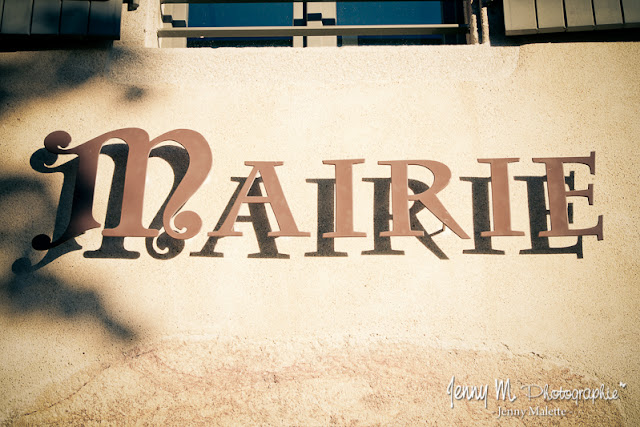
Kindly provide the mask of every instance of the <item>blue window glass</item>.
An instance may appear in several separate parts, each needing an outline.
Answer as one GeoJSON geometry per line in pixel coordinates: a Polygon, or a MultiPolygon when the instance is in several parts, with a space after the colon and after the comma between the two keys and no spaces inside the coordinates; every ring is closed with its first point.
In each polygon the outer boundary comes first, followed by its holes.
{"type": "MultiPolygon", "coordinates": [[[[283,2],[281,3],[236,3],[196,4],[189,5],[189,27],[232,27],[255,26],[291,26],[293,21],[293,2],[283,2]]],[[[292,46],[292,37],[255,38],[251,37],[232,37],[228,38],[192,38],[187,40],[187,47],[233,47],[256,46],[292,46]]]]}
{"type": "Polygon", "coordinates": [[[338,25],[385,25],[436,24],[442,23],[441,3],[438,1],[373,1],[351,2],[337,2],[337,21],[338,25]]]}
{"type": "MultiPolygon", "coordinates": [[[[334,22],[338,25],[403,25],[457,23],[461,15],[460,2],[450,0],[440,1],[430,1],[336,1],[336,18],[334,22]]],[[[225,3],[193,4],[189,5],[189,27],[231,27],[254,26],[294,26],[293,2],[282,3],[225,3]]],[[[212,47],[233,46],[293,46],[293,37],[252,38],[246,37],[235,37],[233,38],[192,38],[187,41],[189,47],[206,46],[212,47]]],[[[338,45],[349,44],[369,45],[402,44],[440,44],[446,41],[443,35],[405,35],[403,36],[364,36],[350,37],[348,43],[343,43],[343,38],[338,36],[338,45]]]]}
{"type": "MultiPolygon", "coordinates": [[[[404,25],[427,24],[443,24],[442,5],[440,1],[368,1],[346,2],[337,2],[337,25],[404,25]]],[[[358,36],[358,45],[438,44],[442,43],[443,37],[439,35],[405,35],[403,36],[358,36]]],[[[337,43],[341,45],[342,37],[337,43]]]]}
{"type": "Polygon", "coordinates": [[[289,2],[281,3],[229,3],[207,4],[191,4],[189,7],[189,27],[225,27],[248,26],[288,26],[292,25],[293,17],[293,3],[289,2]]]}

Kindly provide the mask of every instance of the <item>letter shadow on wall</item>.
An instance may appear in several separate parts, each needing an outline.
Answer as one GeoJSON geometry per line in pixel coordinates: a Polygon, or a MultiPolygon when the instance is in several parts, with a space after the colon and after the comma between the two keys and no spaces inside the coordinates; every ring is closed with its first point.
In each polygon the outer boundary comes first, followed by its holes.
{"type": "MultiPolygon", "coordinates": [[[[64,254],[81,249],[75,240],[71,239],[49,250],[41,260],[33,265],[28,257],[34,253],[29,243],[35,229],[43,227],[48,217],[56,209],[53,201],[45,187],[40,181],[21,176],[0,178],[0,204],[5,212],[19,210],[29,221],[11,215],[4,221],[0,230],[1,247],[5,250],[13,252],[22,252],[23,257],[16,260],[12,266],[13,276],[0,284],[0,304],[10,316],[28,316],[32,314],[43,314],[57,318],[72,320],[84,317],[92,318],[113,337],[120,340],[134,340],[138,335],[135,330],[108,310],[98,292],[75,284],[57,274],[43,273],[41,268],[64,254]]],[[[60,223],[66,212],[62,209],[58,209],[55,223],[60,223]]],[[[38,153],[32,160],[32,165],[37,165],[37,161],[45,159],[42,153],[38,153]]],[[[65,180],[62,193],[69,193],[69,180],[65,180]]],[[[65,164],[59,167],[67,171],[73,169],[71,165],[65,164]]]]}
{"type": "MultiPolygon", "coordinates": [[[[104,228],[114,228],[119,225],[123,200],[125,176],[128,154],[128,144],[115,144],[104,146],[101,151],[114,161],[114,173],[108,202],[104,228]]],[[[172,170],[174,178],[171,190],[160,208],[148,227],[150,229],[163,230],[163,224],[162,216],[167,204],[185,175],[189,165],[189,157],[187,151],[181,147],[167,145],[153,149],[150,154],[150,158],[159,158],[165,160],[172,170]]],[[[162,231],[158,236],[145,238],[145,244],[148,254],[155,259],[166,260],[174,258],[181,253],[185,245],[184,241],[170,237],[166,232],[162,231]]],[[[124,246],[125,237],[103,236],[100,248],[94,251],[88,251],[84,253],[84,258],[103,258],[136,259],[140,257],[140,252],[126,250],[124,246]]]]}
{"type": "MultiPolygon", "coordinates": [[[[74,159],[54,168],[46,166],[55,163],[56,155],[40,148],[31,158],[31,167],[41,173],[62,173],[63,181],[52,239],[45,235],[38,235],[33,240],[33,247],[44,246],[38,242],[45,240],[57,242],[68,227],[74,199],[88,193],[83,191],[76,191],[78,166],[78,158],[74,159]]],[[[111,144],[102,147],[101,152],[111,158],[114,163],[114,171],[108,200],[104,228],[115,228],[119,223],[121,214],[128,152],[128,144],[111,144]]],[[[162,214],[168,202],[188,169],[189,160],[187,151],[181,147],[166,145],[151,150],[150,157],[162,158],[170,165],[174,176],[173,186],[163,204],[149,226],[149,228],[161,230],[163,226],[162,221],[162,214]]],[[[84,252],[84,258],[135,259],[140,257],[139,252],[127,250],[124,246],[124,237],[103,236],[100,249],[84,252]]],[[[170,259],[180,254],[184,247],[184,241],[172,238],[163,232],[154,238],[146,238],[145,242],[148,254],[157,259],[170,259]]],[[[56,244],[48,250],[42,261],[31,269],[38,269],[70,251],[82,249],[73,237],[67,240],[63,238],[61,244],[56,244]]],[[[83,205],[87,209],[92,209],[89,201],[75,200],[75,203],[83,205]]]]}
{"type": "MultiPolygon", "coordinates": [[[[391,245],[391,238],[387,236],[380,236],[381,232],[389,231],[390,223],[393,219],[393,215],[390,212],[390,202],[391,178],[364,178],[363,181],[373,183],[374,187],[373,218],[374,219],[373,230],[374,248],[371,250],[363,251],[361,255],[403,255],[405,251],[399,250],[394,250],[391,245]]],[[[438,258],[443,260],[449,259],[434,241],[433,237],[443,232],[445,227],[430,234],[418,220],[417,214],[427,207],[417,199],[409,209],[410,223],[411,229],[422,231],[424,235],[415,237],[422,245],[430,251],[438,258]]],[[[415,194],[421,193],[429,189],[428,185],[418,180],[408,179],[408,188],[415,194]]]]}
{"type": "MultiPolygon", "coordinates": [[[[268,236],[272,230],[264,203],[248,203],[249,215],[238,215],[235,222],[251,222],[254,230],[258,245],[259,252],[248,255],[248,258],[279,259],[289,259],[291,255],[279,253],[276,242],[276,237],[268,236]]],[[[218,222],[214,228],[214,231],[218,231],[225,221],[234,205],[247,178],[243,177],[232,177],[230,181],[238,183],[218,222]]],[[[190,253],[190,256],[199,257],[224,257],[223,253],[214,251],[220,237],[215,236],[211,236],[200,251],[190,253]]],[[[254,181],[250,189],[247,194],[249,196],[263,196],[260,185],[263,179],[258,176],[254,181]]]]}
{"type": "MultiPolygon", "coordinates": [[[[335,179],[310,179],[306,182],[317,184],[318,188],[317,207],[317,246],[315,252],[304,253],[308,257],[347,257],[347,252],[336,252],[333,238],[322,237],[324,233],[333,232],[335,225],[335,179]]],[[[385,236],[380,236],[380,232],[389,231],[390,222],[393,218],[390,212],[390,200],[391,178],[364,178],[363,181],[373,183],[374,187],[373,216],[373,249],[362,252],[362,255],[404,255],[404,250],[394,250],[391,245],[391,237],[385,236]]],[[[432,237],[444,231],[440,230],[433,233],[427,233],[416,215],[426,207],[421,202],[416,200],[409,210],[411,229],[423,231],[425,235],[416,237],[418,241],[440,259],[449,259],[446,255],[437,245],[432,237]]],[[[409,179],[408,184],[409,188],[416,194],[426,191],[429,187],[421,181],[409,179]]]]}
{"type": "MultiPolygon", "coordinates": [[[[546,176],[520,176],[513,178],[517,181],[525,181],[527,188],[531,248],[521,250],[519,254],[575,254],[579,259],[583,258],[582,236],[578,236],[576,244],[565,247],[550,247],[548,237],[540,237],[538,233],[548,230],[547,221],[550,211],[546,208],[545,193],[546,176]]],[[[505,251],[493,249],[491,238],[481,236],[482,231],[487,231],[491,230],[489,203],[489,183],[491,179],[487,177],[460,177],[461,181],[471,182],[472,190],[473,224],[474,248],[462,251],[466,254],[504,255],[505,251]]],[[[570,190],[574,190],[575,174],[573,171],[564,179],[570,190]]],[[[567,203],[569,223],[573,223],[573,203],[567,203]]]]}
{"type": "MultiPolygon", "coordinates": [[[[64,181],[58,206],[58,213],[52,240],[45,235],[39,235],[34,238],[34,247],[40,246],[39,241],[57,241],[62,233],[68,227],[74,197],[88,193],[75,190],[78,160],[74,159],[54,168],[46,167],[55,161],[55,155],[42,148],[31,157],[32,169],[42,173],[62,173],[64,181]]],[[[128,155],[128,144],[110,144],[102,147],[101,152],[111,158],[114,163],[114,169],[107,206],[104,228],[115,228],[119,223],[121,216],[128,155]]],[[[268,235],[272,231],[264,204],[256,204],[250,203],[248,216],[237,216],[236,222],[252,222],[260,252],[249,254],[248,258],[265,258],[290,259],[288,254],[279,253],[274,237],[268,235]]],[[[173,171],[173,186],[148,228],[159,230],[163,229],[162,215],[169,201],[188,170],[189,162],[188,152],[182,147],[166,145],[153,149],[149,156],[164,159],[173,171]]],[[[183,251],[185,244],[183,240],[172,238],[163,230],[157,237],[144,239],[147,251],[154,259],[165,260],[174,258],[183,251]]],[[[84,252],[83,257],[88,258],[115,259],[138,259],[141,253],[127,250],[124,245],[125,237],[103,236],[100,249],[84,252]]],[[[48,263],[70,251],[82,249],[73,238],[49,249],[44,260],[48,263]],[[68,249],[73,241],[73,249],[68,249]]],[[[231,180],[239,184],[228,203],[215,229],[220,227],[228,215],[241,190],[246,178],[233,176],[231,180]]],[[[211,237],[205,244],[201,251],[190,254],[196,257],[223,257],[222,253],[214,251],[219,238],[211,237]]],[[[250,196],[261,196],[261,178],[256,178],[248,194],[250,196]]],[[[87,205],[84,208],[93,209],[88,203],[76,200],[77,204],[87,205]]]]}

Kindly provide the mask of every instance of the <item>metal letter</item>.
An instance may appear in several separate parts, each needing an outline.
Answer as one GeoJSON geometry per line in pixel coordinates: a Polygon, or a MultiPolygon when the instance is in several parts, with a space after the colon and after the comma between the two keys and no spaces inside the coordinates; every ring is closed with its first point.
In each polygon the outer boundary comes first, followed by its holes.
{"type": "Polygon", "coordinates": [[[275,166],[280,166],[284,162],[262,162],[258,161],[252,162],[246,161],[245,165],[253,167],[225,221],[219,229],[208,233],[209,236],[216,236],[220,237],[229,236],[241,236],[242,233],[234,230],[233,227],[239,212],[240,208],[243,203],[270,203],[275,217],[280,227],[280,231],[270,231],[267,236],[274,237],[286,236],[297,237],[309,237],[311,233],[299,231],[295,223],[294,219],[287,203],[282,189],[275,171],[275,166]],[[248,194],[258,173],[261,175],[267,196],[250,196],[248,194]]]}
{"type": "Polygon", "coordinates": [[[599,214],[597,224],[591,228],[577,229],[569,229],[567,209],[567,196],[574,196],[587,197],[590,206],[593,204],[593,185],[589,184],[587,190],[575,190],[567,191],[565,188],[565,180],[563,168],[563,163],[579,163],[589,166],[590,172],[593,176],[595,173],[595,152],[591,152],[590,157],[568,157],[546,158],[532,158],[533,162],[538,163],[544,163],[546,167],[549,205],[550,223],[551,226],[549,231],[541,231],[538,236],[543,237],[576,236],[596,235],[599,241],[603,239],[603,227],[602,223],[603,217],[599,214]]]}
{"type": "Polygon", "coordinates": [[[518,162],[519,158],[500,158],[496,159],[478,159],[478,163],[489,163],[491,170],[491,188],[492,198],[494,231],[482,231],[481,237],[506,236],[524,236],[524,232],[520,231],[515,231],[511,229],[511,218],[509,194],[508,171],[508,163],[518,162]]]}
{"type": "Polygon", "coordinates": [[[380,236],[423,236],[425,232],[411,229],[408,202],[418,200],[442,222],[461,238],[466,239],[471,239],[456,222],[439,200],[436,194],[446,187],[451,177],[451,172],[447,166],[439,162],[427,160],[411,160],[407,161],[379,161],[378,165],[391,165],[392,199],[393,231],[381,232],[380,236]],[[408,178],[407,169],[408,165],[422,166],[430,170],[434,176],[434,181],[429,189],[421,193],[412,195],[408,194],[408,178]]]}
{"type": "Polygon", "coordinates": [[[106,133],[75,147],[66,149],[71,141],[71,137],[67,132],[57,131],[50,134],[45,138],[44,145],[49,152],[56,154],[74,154],[78,156],[78,168],[69,223],[64,233],[55,241],[44,235],[36,236],[33,243],[35,249],[43,250],[56,246],[89,230],[100,226],[93,216],[93,204],[99,156],[103,145],[111,139],[119,139],[125,142],[129,147],[120,222],[116,228],[103,230],[103,236],[127,237],[131,236],[154,237],[158,235],[158,230],[144,228],[142,224],[142,211],[148,159],[151,149],[160,142],[172,140],[179,143],[188,150],[190,158],[190,164],[186,175],[167,204],[163,217],[164,228],[170,236],[179,239],[187,239],[197,234],[201,226],[201,219],[196,213],[187,211],[176,214],[205,180],[211,166],[211,152],[205,139],[197,132],[185,129],[168,132],[152,141],[144,130],[135,128],[126,128],[106,133]],[[186,230],[181,233],[173,230],[170,223],[175,214],[175,227],[186,230]]]}
{"type": "MultiPolygon", "coordinates": [[[[116,134],[112,136],[122,139],[130,145],[129,151],[123,196],[122,212],[120,222],[116,228],[103,230],[103,236],[127,236],[154,237],[158,235],[158,230],[145,228],[142,224],[142,215],[147,166],[150,153],[152,148],[162,142],[169,141],[174,141],[182,145],[188,151],[190,160],[187,172],[171,198],[167,203],[163,216],[163,225],[168,235],[176,239],[188,239],[196,235],[200,230],[202,222],[199,216],[194,212],[190,211],[178,212],[205,180],[211,167],[212,157],[208,144],[202,135],[194,131],[186,129],[178,129],[164,134],[150,141],[147,134],[143,130],[145,138],[138,137],[130,142],[124,136],[116,134]],[[177,228],[185,231],[175,231],[171,224],[172,217],[177,228]]],[[[123,129],[127,132],[135,129],[123,129]]]]}
{"type": "Polygon", "coordinates": [[[349,160],[325,160],[322,164],[331,164],[335,166],[336,186],[336,223],[334,232],[323,233],[323,237],[327,238],[348,237],[366,237],[366,233],[362,232],[357,232],[353,230],[353,180],[352,165],[357,164],[364,163],[364,159],[353,159],[349,160]]]}

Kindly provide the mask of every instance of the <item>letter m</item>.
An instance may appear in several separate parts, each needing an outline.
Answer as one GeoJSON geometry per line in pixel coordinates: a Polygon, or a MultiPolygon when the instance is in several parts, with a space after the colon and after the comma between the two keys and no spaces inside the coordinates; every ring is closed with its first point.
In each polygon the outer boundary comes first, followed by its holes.
{"type": "Polygon", "coordinates": [[[516,401],[516,396],[511,394],[510,383],[509,377],[506,381],[495,379],[496,389],[496,400],[501,400],[505,401],[507,398],[511,402],[516,401]]]}
{"type": "Polygon", "coordinates": [[[132,236],[145,237],[156,237],[159,231],[142,226],[142,217],[147,168],[150,152],[158,144],[168,141],[177,142],[185,148],[189,155],[189,166],[187,172],[170,199],[163,213],[163,224],[167,234],[176,239],[189,239],[198,233],[202,224],[200,217],[193,211],[178,212],[205,180],[211,167],[212,159],[211,151],[207,142],[202,135],[192,130],[180,129],[168,132],[152,140],[144,130],[136,128],[126,128],[106,133],[75,147],[67,148],[71,142],[71,137],[67,132],[57,131],[50,134],[45,138],[44,145],[49,152],[59,155],[64,154],[76,154],[78,164],[70,217],[66,230],[54,241],[45,235],[36,236],[32,244],[35,249],[44,250],[57,246],[90,230],[102,226],[93,217],[93,205],[99,157],[102,146],[112,139],[123,140],[129,147],[122,202],[120,221],[118,227],[103,230],[103,235],[122,237],[132,236]],[[172,219],[174,224],[180,231],[175,231],[171,223],[172,219]]]}

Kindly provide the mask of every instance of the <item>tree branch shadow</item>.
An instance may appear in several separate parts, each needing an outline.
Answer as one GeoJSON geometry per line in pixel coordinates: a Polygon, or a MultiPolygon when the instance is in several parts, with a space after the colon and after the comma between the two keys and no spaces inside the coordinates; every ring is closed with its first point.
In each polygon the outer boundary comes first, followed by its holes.
{"type": "Polygon", "coordinates": [[[42,267],[62,255],[82,248],[73,239],[47,253],[39,262],[34,263],[28,258],[32,252],[30,241],[35,229],[43,228],[47,219],[55,210],[54,204],[45,186],[38,180],[20,176],[0,177],[0,206],[6,214],[5,219],[0,225],[1,250],[3,255],[22,254],[13,264],[11,268],[12,272],[5,273],[6,280],[0,284],[0,304],[10,316],[26,317],[37,314],[43,314],[61,319],[72,320],[87,317],[95,321],[114,338],[120,340],[135,340],[139,334],[123,320],[111,312],[105,304],[99,292],[74,283],[63,276],[44,272],[42,267]]]}
{"type": "MultiPolygon", "coordinates": [[[[138,55],[132,50],[120,47],[114,48],[109,44],[105,45],[71,46],[65,50],[50,50],[11,52],[0,55],[0,120],[6,114],[16,109],[23,103],[53,96],[63,92],[75,89],[108,72],[109,67],[117,67],[136,62],[138,55]],[[119,57],[127,60],[111,61],[114,53],[119,57]]],[[[119,100],[132,103],[140,101],[147,95],[146,89],[136,85],[124,85],[120,88],[121,94],[119,100]]]]}

